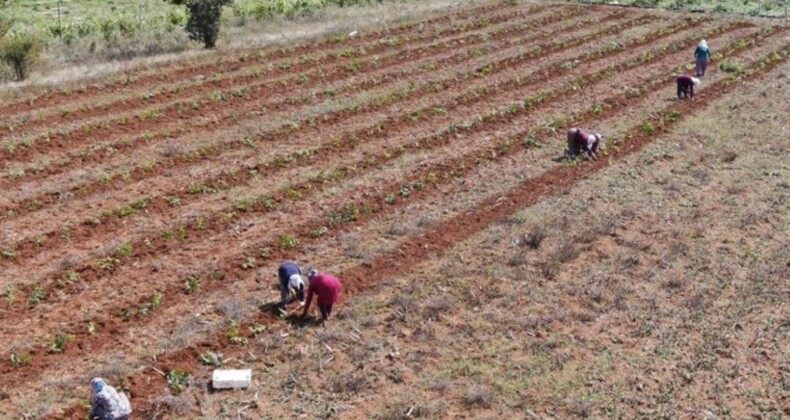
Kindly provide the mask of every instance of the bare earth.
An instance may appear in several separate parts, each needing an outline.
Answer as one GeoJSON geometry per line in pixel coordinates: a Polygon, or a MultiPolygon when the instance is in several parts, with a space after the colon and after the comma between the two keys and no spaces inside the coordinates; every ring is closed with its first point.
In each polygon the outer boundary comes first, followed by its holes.
{"type": "Polygon", "coordinates": [[[787,418],[790,414],[790,125],[789,31],[770,22],[597,6],[492,3],[424,16],[424,20],[288,48],[205,57],[41,93],[35,90],[0,105],[0,252],[0,373],[0,417],[85,418],[89,378],[99,375],[130,394],[138,418],[580,418],[787,418]],[[299,318],[295,302],[286,318],[274,313],[276,266],[286,258],[339,275],[344,281],[343,299],[326,325],[299,318]],[[716,59],[692,102],[675,100],[675,68],[688,64],[699,37],[706,36],[716,59]],[[565,130],[576,125],[605,133],[605,160],[578,164],[555,160],[565,148],[565,130]],[[212,354],[227,368],[252,368],[254,385],[247,391],[214,392],[209,387],[212,354]],[[742,71],[727,74],[716,67],[722,61],[736,62],[742,71]],[[189,374],[181,389],[173,374],[189,374]]]}

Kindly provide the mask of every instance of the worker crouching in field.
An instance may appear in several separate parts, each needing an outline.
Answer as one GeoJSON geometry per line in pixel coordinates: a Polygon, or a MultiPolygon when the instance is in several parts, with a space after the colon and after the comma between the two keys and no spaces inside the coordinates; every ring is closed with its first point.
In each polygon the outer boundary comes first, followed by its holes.
{"type": "Polygon", "coordinates": [[[326,321],[331,314],[333,306],[338,302],[341,289],[341,281],[336,277],[326,273],[319,273],[315,270],[311,270],[308,274],[309,284],[307,294],[307,301],[302,317],[306,316],[311,305],[314,293],[317,297],[317,304],[321,313],[322,320],[326,321]]]}
{"type": "Polygon", "coordinates": [[[293,291],[300,302],[300,306],[304,306],[305,302],[305,285],[302,277],[302,272],[299,266],[293,262],[286,262],[279,265],[278,272],[279,285],[281,293],[281,300],[279,304],[280,309],[284,310],[287,304],[290,293],[293,291]]]}
{"type": "Polygon", "coordinates": [[[596,160],[600,158],[598,151],[601,145],[602,137],[600,133],[588,134],[579,128],[572,128],[568,131],[567,136],[568,149],[567,151],[569,159],[573,160],[574,159],[581,154],[587,159],[596,160]]]}
{"type": "Polygon", "coordinates": [[[128,397],[122,392],[118,392],[111,386],[107,385],[103,379],[94,377],[91,381],[92,396],[90,401],[91,407],[88,418],[92,420],[126,420],[130,417],[132,410],[128,397]]]}
{"type": "Polygon", "coordinates": [[[677,96],[679,100],[683,97],[688,98],[693,98],[694,94],[694,87],[700,85],[700,80],[687,74],[685,74],[677,77],[676,81],[677,85],[677,96]]]}

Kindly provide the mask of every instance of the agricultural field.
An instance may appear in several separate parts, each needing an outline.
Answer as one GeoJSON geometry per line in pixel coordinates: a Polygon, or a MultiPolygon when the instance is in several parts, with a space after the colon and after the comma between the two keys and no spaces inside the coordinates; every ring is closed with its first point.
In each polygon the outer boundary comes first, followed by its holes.
{"type": "Polygon", "coordinates": [[[507,1],[457,7],[414,20],[282,47],[227,52],[53,88],[24,91],[0,103],[0,368],[0,417],[85,419],[91,378],[99,375],[130,394],[137,418],[408,418],[578,418],[781,418],[790,415],[790,238],[787,109],[790,31],[774,21],[592,5],[507,1]],[[343,299],[326,325],[299,316],[296,302],[285,315],[277,312],[276,268],[284,259],[336,274],[343,280],[343,299]],[[675,75],[689,68],[695,45],[707,38],[715,61],[692,100],[675,100],[675,75]],[[562,161],[566,130],[575,125],[605,134],[604,158],[595,162],[562,161]],[[247,391],[215,392],[207,385],[216,366],[253,369],[253,387],[247,391]]]}

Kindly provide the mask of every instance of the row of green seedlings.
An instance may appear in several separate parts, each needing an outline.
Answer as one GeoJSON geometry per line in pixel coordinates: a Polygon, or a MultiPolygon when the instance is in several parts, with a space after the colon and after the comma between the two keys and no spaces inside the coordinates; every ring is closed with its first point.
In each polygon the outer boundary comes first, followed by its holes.
{"type": "MultiPolygon", "coordinates": [[[[215,182],[211,183],[195,184],[189,187],[188,193],[213,193],[231,186],[237,184],[234,180],[236,174],[232,174],[226,177],[227,181],[220,178],[215,182]]],[[[135,214],[139,210],[144,209],[150,201],[148,200],[142,200],[114,212],[108,212],[103,215],[105,218],[115,215],[122,218],[135,214]]],[[[272,161],[271,166],[278,167],[282,167],[300,157],[311,158],[322,149],[318,148],[308,150],[281,160],[279,158],[272,161]]],[[[620,49],[628,47],[624,44],[614,48],[608,46],[598,51],[595,51],[588,54],[589,58],[601,57],[620,49]]],[[[407,117],[412,120],[428,109],[434,110],[439,109],[447,112],[443,107],[430,106],[411,114],[407,117]]],[[[166,196],[165,199],[172,205],[176,205],[180,204],[180,199],[176,196],[166,196]]],[[[488,92],[488,88],[483,92],[477,92],[471,97],[478,98],[483,98],[488,92]]],[[[519,79],[519,85],[522,86],[532,82],[532,79],[519,79]]],[[[380,132],[383,128],[379,125],[375,129],[380,132]]],[[[636,42],[644,42],[641,38],[636,42]]],[[[650,54],[645,58],[653,58],[650,54]]],[[[259,176],[259,174],[254,174],[251,176],[259,176]]],[[[667,32],[664,28],[661,32],[667,32]]],[[[355,138],[356,134],[350,137],[355,138]]],[[[94,219],[95,223],[99,220],[94,219]]],[[[369,131],[368,134],[374,134],[369,131]]]]}
{"type": "MultiPolygon", "coordinates": [[[[108,158],[122,148],[131,149],[138,141],[145,141],[148,145],[157,137],[164,138],[175,138],[185,134],[187,130],[182,127],[178,127],[178,134],[166,129],[157,134],[147,131],[137,139],[125,139],[103,147],[93,145],[85,149],[78,154],[56,160],[38,170],[37,174],[55,174],[62,172],[51,167],[67,168],[74,158],[80,157],[84,161],[87,157],[106,150],[98,159],[108,158]]],[[[382,84],[387,80],[399,80],[407,76],[413,76],[423,72],[432,70],[438,67],[438,63],[429,63],[413,68],[404,70],[399,74],[389,74],[380,79],[376,78],[367,79],[349,86],[349,90],[353,90],[363,87],[367,88],[382,84]]],[[[491,49],[480,48],[458,53],[443,61],[450,63],[461,62],[471,57],[476,57],[492,52],[491,49]]],[[[378,101],[377,106],[383,106],[398,100],[403,100],[411,95],[398,91],[387,94],[386,100],[378,101]]],[[[255,141],[246,136],[242,139],[228,143],[228,148],[246,147],[257,148],[255,141]]],[[[284,101],[294,103],[306,104],[315,100],[317,96],[311,93],[284,101]]],[[[8,174],[8,179],[12,181],[19,180],[27,175],[26,169],[13,169],[8,174]]],[[[589,18],[582,21],[570,24],[569,28],[584,27],[599,19],[589,18]]],[[[151,173],[158,163],[154,162],[146,162],[139,171],[151,173]]],[[[325,89],[322,93],[324,97],[335,96],[338,92],[347,89],[344,87],[338,90],[325,89]]],[[[431,92],[439,92],[441,86],[449,87],[439,82],[433,82],[431,92]]],[[[124,181],[130,180],[134,176],[127,170],[119,175],[124,181]]],[[[208,147],[200,152],[204,155],[211,150],[218,152],[229,149],[208,147]]],[[[303,124],[287,126],[284,131],[292,133],[303,124]]],[[[111,180],[110,176],[104,175],[98,181],[106,186],[111,180]]],[[[365,109],[359,104],[353,104],[348,107],[355,110],[365,109]]],[[[312,126],[315,122],[314,117],[308,117],[306,122],[312,126]]],[[[344,113],[346,107],[334,112],[348,116],[352,114],[344,113]]],[[[247,95],[246,90],[239,90],[234,95],[247,95]]],[[[283,134],[274,132],[266,135],[268,138],[283,134]]],[[[532,41],[540,36],[533,36],[521,41],[532,41]]],[[[23,139],[23,143],[32,147],[32,141],[23,139]]],[[[35,201],[31,199],[33,209],[39,208],[35,201]]],[[[87,190],[80,186],[74,193],[87,190]]],[[[217,120],[212,120],[207,123],[216,124],[217,120]]],[[[11,213],[8,217],[15,217],[17,213],[11,213]]],[[[560,31],[567,32],[568,28],[561,28],[560,31]]],[[[200,107],[197,103],[189,106],[200,107]]],[[[193,155],[188,159],[195,159],[193,155]]]]}
{"type": "MultiPolygon", "coordinates": [[[[124,217],[135,213],[138,209],[142,209],[147,205],[147,201],[141,201],[119,211],[119,216],[124,217]]],[[[114,257],[107,257],[98,261],[98,267],[102,269],[111,269],[119,260],[114,257]]],[[[215,192],[216,188],[204,185],[190,187],[190,192],[195,193],[215,192]]],[[[186,230],[182,228],[174,233],[164,232],[162,236],[166,238],[176,237],[182,239],[186,238],[186,230]]],[[[240,210],[246,210],[252,203],[248,200],[245,202],[237,202],[236,207],[240,210]]],[[[646,52],[635,65],[641,64],[651,59],[654,55],[646,52]]],[[[545,93],[533,99],[528,99],[525,103],[532,101],[541,102],[545,97],[545,93]]],[[[270,197],[263,202],[265,206],[270,207],[274,206],[274,202],[270,197]]],[[[125,250],[125,246],[121,246],[118,253],[122,256],[128,256],[129,252],[125,250]]],[[[301,194],[292,188],[288,193],[290,197],[297,197],[301,194]]],[[[168,200],[171,204],[178,204],[180,200],[176,197],[169,197],[168,200]]],[[[197,222],[198,229],[205,229],[205,223],[202,219],[197,222]]],[[[331,178],[338,178],[343,172],[339,170],[335,170],[331,178]]],[[[74,279],[76,273],[72,270],[67,273],[67,278],[74,279]]],[[[290,243],[287,238],[282,238],[282,242],[286,245],[290,243]]],[[[605,74],[609,76],[613,74],[614,70],[611,70],[605,74]]],[[[600,104],[595,104],[594,109],[599,110],[600,104]]],[[[578,88],[578,83],[575,83],[573,87],[578,88]]],[[[454,131],[454,125],[449,130],[454,131]]],[[[394,156],[397,153],[391,153],[390,156],[394,156]]],[[[385,159],[389,152],[385,152],[385,159]]],[[[669,50],[665,46],[664,51],[669,50]]],[[[320,228],[319,233],[321,230],[326,228],[320,228]]],[[[679,48],[676,43],[676,48],[679,48]]]]}
{"type": "MultiPolygon", "coordinates": [[[[653,134],[654,130],[647,132],[644,127],[652,126],[659,130],[667,130],[681,119],[682,113],[671,106],[654,115],[651,119],[634,126],[620,138],[619,144],[641,134],[646,135],[653,134]]],[[[790,47],[786,47],[778,51],[772,52],[760,59],[752,66],[733,77],[729,77],[720,83],[726,88],[739,82],[746,78],[763,73],[787,58],[790,53],[790,47]]],[[[240,337],[241,325],[235,320],[226,336],[228,338],[234,337],[231,341],[236,344],[247,344],[246,338],[240,337]]],[[[529,140],[525,140],[525,144],[529,145],[536,138],[542,134],[549,135],[555,131],[555,127],[546,126],[537,130],[528,136],[529,140]]],[[[591,110],[582,115],[574,116],[568,116],[567,120],[579,121],[597,116],[600,112],[591,110]]],[[[250,327],[251,332],[261,330],[266,327],[256,323],[250,327]]],[[[497,159],[493,156],[485,153],[480,155],[492,159],[497,159]]],[[[633,99],[633,96],[625,96],[624,99],[633,99]]],[[[505,141],[501,146],[511,143],[511,141],[505,141]]],[[[736,45],[731,51],[740,50],[736,45]]],[[[199,358],[203,361],[203,355],[199,358]]]]}
{"type": "MultiPolygon", "coordinates": [[[[442,81],[429,83],[426,87],[429,92],[436,92],[449,89],[462,81],[466,81],[471,74],[486,75],[493,73],[495,68],[499,71],[523,61],[550,52],[542,47],[538,47],[527,54],[522,54],[518,60],[509,60],[508,66],[492,64],[480,69],[476,69],[474,73],[467,73],[463,79],[451,78],[442,81]]],[[[411,84],[407,90],[394,92],[371,102],[366,106],[354,103],[349,110],[355,113],[382,107],[388,104],[403,100],[408,97],[413,96],[413,92],[422,92],[414,88],[416,84],[411,84]]],[[[201,157],[206,157],[227,151],[234,145],[229,144],[225,147],[213,148],[209,146],[203,148],[186,157],[188,161],[201,157]],[[195,156],[198,152],[201,156],[195,156]]],[[[31,199],[23,206],[30,211],[41,209],[41,202],[37,199],[31,199]]],[[[293,124],[284,128],[278,135],[292,133],[306,126],[293,124]]],[[[152,162],[144,165],[142,169],[150,174],[156,165],[152,162]]],[[[119,175],[125,181],[134,178],[128,170],[119,175]]],[[[251,147],[255,147],[251,139],[246,138],[240,142],[251,147]]],[[[98,182],[107,185],[110,181],[110,177],[105,175],[98,182]]],[[[441,106],[433,106],[432,110],[446,112],[446,108],[441,106]]],[[[568,47],[568,43],[553,43],[557,48],[568,47]]],[[[10,217],[18,216],[20,208],[6,215],[10,217]]],[[[424,110],[419,110],[409,119],[414,120],[414,115],[418,115],[424,110]]],[[[586,21],[582,21],[573,26],[583,26],[586,21]]],[[[80,187],[77,191],[86,191],[91,189],[80,187]]],[[[612,52],[617,49],[609,48],[605,52],[612,52]]],[[[576,40],[577,43],[584,42],[576,40]]]]}
{"type": "MultiPolygon", "coordinates": [[[[117,118],[114,123],[123,126],[128,125],[132,119],[142,122],[164,118],[169,110],[175,110],[179,113],[198,110],[207,104],[223,102],[231,98],[244,98],[249,95],[251,89],[266,90],[267,98],[273,94],[271,87],[280,87],[278,91],[285,91],[293,83],[300,85],[307,83],[309,77],[305,74],[290,77],[278,83],[268,80],[238,88],[232,88],[225,91],[218,91],[190,99],[173,103],[157,109],[151,108],[142,111],[133,116],[125,115],[117,118]]],[[[317,80],[324,79],[329,75],[337,73],[339,69],[343,69],[347,72],[354,72],[384,67],[409,60],[412,55],[396,53],[390,56],[363,61],[355,60],[343,67],[336,67],[333,72],[327,73],[320,69],[311,71],[322,76],[317,80]]],[[[97,129],[109,129],[113,126],[113,120],[90,121],[80,127],[45,132],[39,137],[49,143],[54,137],[62,137],[67,139],[73,136],[83,135],[89,135],[97,129]]],[[[16,143],[7,143],[4,148],[7,154],[12,155],[18,150],[27,150],[33,147],[37,142],[35,138],[25,138],[16,143]]],[[[426,46],[423,54],[435,48],[440,49],[449,47],[443,43],[426,46]]],[[[344,53],[355,57],[366,52],[357,50],[348,51],[344,53]]],[[[283,101],[285,103],[297,104],[304,101],[297,98],[283,101]]],[[[17,172],[11,177],[17,179],[25,173],[17,172]]],[[[261,74],[252,74],[257,79],[261,74]]],[[[220,120],[215,116],[214,124],[220,120]]],[[[332,91],[324,93],[332,95],[332,91]]]]}
{"type": "MultiPolygon", "coordinates": [[[[600,111],[593,109],[581,115],[565,117],[556,120],[552,123],[531,132],[524,141],[525,146],[532,146],[539,145],[536,140],[539,136],[551,134],[564,125],[556,121],[580,120],[598,115],[600,111]]],[[[662,113],[652,121],[648,121],[639,126],[639,131],[643,134],[652,134],[653,130],[644,128],[654,126],[664,130],[670,123],[677,121],[680,117],[679,111],[673,109],[662,113]]],[[[742,76],[749,76],[763,70],[770,65],[777,63],[787,56],[788,48],[770,54],[758,62],[757,67],[744,72],[742,76]]],[[[350,223],[358,220],[359,211],[348,206],[332,216],[336,223],[350,223]]],[[[226,337],[234,344],[243,344],[247,341],[240,335],[240,330],[238,325],[232,325],[226,337]]],[[[491,151],[499,151],[500,157],[510,151],[520,135],[518,135],[503,142],[491,151]]],[[[465,165],[448,165],[455,168],[444,175],[446,179],[462,177],[465,170],[469,168],[465,165]]],[[[402,199],[412,194],[405,191],[424,189],[426,182],[419,180],[412,186],[400,187],[402,199]]],[[[281,234],[278,240],[288,248],[295,247],[298,240],[281,234]]],[[[481,153],[474,163],[478,164],[484,159],[497,160],[497,153],[487,153],[481,153]]],[[[253,334],[257,334],[264,330],[264,326],[255,326],[251,329],[253,334]]],[[[615,140],[615,145],[632,137],[632,135],[626,135],[615,140]]],[[[374,214],[378,210],[373,206],[369,206],[365,213],[374,214]]],[[[733,79],[729,78],[723,83],[727,85],[737,82],[739,78],[733,79]]],[[[434,173],[430,173],[428,182],[435,182],[437,178],[434,173]],[[433,176],[433,181],[429,180],[433,176]]],[[[247,260],[242,266],[248,269],[249,261],[249,256],[247,260]]],[[[624,99],[633,99],[634,95],[627,95],[624,99]]],[[[741,44],[742,48],[752,43],[746,42],[741,44]]],[[[537,101],[524,101],[530,104],[540,103],[537,101]]],[[[499,114],[500,119],[507,114],[499,114]]],[[[664,79],[664,84],[671,79],[664,79]]],[[[395,201],[386,200],[391,204],[395,201]]],[[[736,45],[732,50],[738,50],[736,45]]],[[[614,105],[620,107],[625,105],[614,105]]]]}
{"type": "MultiPolygon", "coordinates": [[[[407,41],[415,42],[424,38],[431,38],[431,35],[421,35],[411,39],[404,37],[379,41],[366,51],[364,46],[347,48],[318,54],[304,56],[300,58],[253,68],[251,71],[246,71],[233,75],[216,72],[208,79],[199,80],[168,87],[167,91],[173,94],[203,90],[204,85],[209,82],[216,87],[229,86],[233,83],[251,80],[259,80],[264,73],[276,73],[280,69],[288,75],[298,72],[301,67],[307,67],[313,73],[324,73],[319,69],[314,69],[317,64],[330,64],[338,59],[349,58],[358,58],[375,54],[380,50],[398,46],[407,41]]],[[[435,49],[461,44],[465,44],[475,39],[482,41],[492,36],[497,37],[519,29],[519,24],[514,24],[505,28],[501,28],[489,34],[469,34],[459,39],[437,44],[414,48],[413,51],[422,53],[435,49]]],[[[130,98],[116,98],[109,104],[94,105],[84,104],[79,108],[61,108],[60,113],[61,118],[68,118],[80,110],[85,114],[89,113],[95,118],[97,109],[111,110],[110,104],[115,103],[126,107],[130,106],[130,98]]],[[[403,61],[411,57],[410,51],[381,58],[382,62],[395,61],[403,61]]],[[[478,19],[479,24],[471,25],[478,29],[483,28],[506,18],[501,17],[492,20],[487,18],[478,19]]],[[[149,102],[158,96],[156,92],[144,93],[138,100],[142,102],[149,102]]],[[[304,74],[300,76],[290,76],[287,80],[294,80],[297,85],[306,83],[308,76],[304,74]]],[[[20,124],[7,124],[8,131],[17,131],[24,126],[20,124]]],[[[25,122],[44,121],[43,117],[32,119],[22,116],[25,122]]],[[[187,102],[192,106],[196,106],[200,101],[200,97],[187,102]]],[[[123,117],[118,121],[121,125],[128,123],[128,117],[123,117]]],[[[358,63],[351,63],[344,68],[347,69],[358,67],[358,63]]],[[[250,87],[235,89],[235,93],[243,89],[249,91],[250,87]]]]}
{"type": "MultiPolygon", "coordinates": [[[[788,49],[774,52],[765,57],[758,62],[757,67],[751,68],[743,75],[751,76],[764,71],[787,57],[788,49]]],[[[679,110],[669,109],[661,112],[653,122],[649,121],[644,122],[637,130],[644,134],[643,127],[654,122],[663,129],[667,129],[671,123],[677,122],[680,118],[679,110]]],[[[233,321],[226,335],[230,342],[236,344],[246,344],[248,339],[240,334],[241,326],[237,321],[233,321]]],[[[198,356],[198,360],[205,365],[217,367],[221,366],[224,359],[222,353],[207,352],[198,356]]],[[[266,330],[266,326],[259,324],[255,324],[249,327],[251,336],[254,337],[261,332],[266,330]]],[[[736,82],[740,79],[728,79],[724,81],[725,86],[736,82]]],[[[629,134],[623,137],[631,137],[629,134]]]]}
{"type": "Polygon", "coordinates": [[[322,50],[334,44],[343,44],[350,45],[364,44],[368,40],[407,33],[411,33],[413,29],[423,26],[437,24],[454,19],[464,19],[493,11],[501,11],[501,5],[486,5],[432,18],[415,21],[373,32],[366,33],[352,38],[341,34],[337,34],[324,40],[307,42],[299,45],[260,50],[253,53],[247,51],[234,56],[223,55],[218,59],[212,56],[207,63],[193,64],[185,68],[179,65],[172,67],[170,72],[165,68],[157,68],[149,71],[145,74],[134,77],[130,74],[125,74],[123,78],[106,82],[95,81],[88,85],[82,84],[75,89],[71,87],[65,87],[55,90],[47,90],[42,94],[0,107],[4,112],[18,108],[35,109],[39,107],[38,101],[52,101],[58,98],[70,101],[73,91],[87,95],[89,88],[98,92],[115,91],[119,87],[135,85],[136,86],[149,84],[158,80],[169,80],[175,78],[182,78],[205,71],[213,67],[224,66],[230,68],[237,66],[239,62],[244,63],[252,60],[269,61],[313,50],[322,50]]]}
{"type": "MultiPolygon", "coordinates": [[[[231,180],[225,182],[221,179],[213,184],[194,184],[188,189],[188,193],[194,194],[203,193],[213,193],[218,191],[231,183],[238,183],[231,180]]],[[[136,214],[139,210],[143,210],[148,204],[150,200],[141,200],[111,213],[103,213],[104,218],[115,215],[121,218],[136,214]]],[[[119,260],[111,256],[99,260],[98,267],[102,269],[112,269],[119,260]]],[[[186,230],[182,228],[172,233],[167,232],[163,232],[162,237],[168,239],[175,237],[180,239],[184,239],[186,235],[186,230]]],[[[180,198],[177,196],[166,196],[165,198],[170,205],[176,206],[180,204],[180,198]]],[[[43,239],[39,236],[34,239],[35,246],[41,246],[43,239]]],[[[69,231],[65,231],[61,233],[61,238],[69,239],[71,235],[69,231]]],[[[205,229],[205,224],[201,218],[197,223],[198,229],[205,229]]],[[[317,151],[313,150],[305,153],[305,157],[310,157],[317,151]]],[[[290,196],[298,197],[298,192],[291,190],[289,192],[290,196]]],[[[242,203],[237,203],[237,209],[243,209],[245,205],[242,203]]],[[[120,255],[125,255],[124,250],[125,245],[120,247],[120,255]]],[[[74,277],[74,273],[72,270],[68,275],[70,279],[74,277]]],[[[268,200],[267,205],[271,206],[274,201],[268,200]]],[[[93,223],[98,224],[98,220],[94,219],[93,223]]],[[[6,251],[6,256],[11,256],[8,251],[6,251]]],[[[227,213],[232,216],[233,213],[227,213]]]]}
{"type": "MultiPolygon", "coordinates": [[[[352,106],[350,110],[354,112],[361,112],[371,108],[378,108],[404,99],[411,96],[413,92],[436,92],[449,89],[462,81],[468,80],[470,75],[482,73],[478,70],[474,71],[467,73],[463,79],[453,78],[437,82],[431,82],[417,90],[415,84],[411,84],[407,90],[392,93],[369,103],[367,107],[359,106],[352,106]]],[[[216,155],[228,150],[232,145],[228,144],[227,147],[215,148],[208,146],[185,157],[187,161],[202,157],[216,155]],[[197,152],[201,154],[196,156],[197,152]]],[[[35,211],[42,207],[42,202],[36,198],[24,202],[24,210],[35,211]]],[[[521,60],[537,56],[546,51],[543,47],[533,50],[531,54],[522,55],[521,60]]],[[[506,66],[497,66],[489,65],[483,75],[494,73],[491,69],[495,68],[499,71],[503,70],[506,66]]],[[[135,178],[128,170],[119,175],[125,182],[135,178]]],[[[23,208],[19,206],[14,210],[9,210],[6,217],[16,217],[23,208]]],[[[446,107],[439,105],[431,107],[434,112],[447,112],[446,107]]],[[[97,181],[103,185],[108,185],[111,179],[106,175],[97,181]]],[[[155,166],[152,162],[142,167],[146,172],[151,173],[155,166]]],[[[412,122],[423,110],[418,110],[409,117],[412,122]]],[[[82,186],[73,192],[91,191],[92,189],[82,186]]],[[[250,145],[251,140],[246,137],[244,144],[250,145]]],[[[294,126],[287,126],[288,131],[295,130],[294,126]]],[[[512,62],[508,65],[515,65],[517,62],[512,62]]],[[[584,21],[577,24],[583,25],[584,21]]],[[[615,51],[609,48],[609,52],[615,51]]],[[[250,147],[255,147],[253,143],[250,147]]]]}
{"type": "MultiPolygon", "coordinates": [[[[322,184],[341,181],[347,174],[364,169],[365,163],[372,166],[379,160],[384,161],[391,159],[406,153],[406,148],[401,147],[385,151],[382,156],[368,158],[368,161],[334,169],[327,175],[320,173],[312,182],[322,184]]],[[[274,208],[278,202],[288,198],[295,199],[301,198],[304,194],[299,190],[309,190],[308,186],[303,185],[289,187],[278,201],[271,197],[253,197],[237,201],[235,205],[236,210],[243,211],[249,211],[257,204],[263,205],[265,209],[270,210],[274,208]]],[[[327,214],[331,225],[347,223],[357,220],[360,215],[371,214],[371,210],[367,208],[359,209],[351,205],[327,214]]],[[[429,173],[425,179],[416,182],[411,186],[405,186],[400,189],[397,195],[401,197],[408,197],[412,191],[424,189],[428,185],[436,181],[436,173],[429,173]]],[[[279,249],[292,249],[299,245],[298,239],[288,235],[280,235],[277,240],[279,249]]],[[[537,104],[543,103],[549,95],[545,92],[533,98],[529,98],[524,101],[524,107],[529,108],[537,104]]],[[[566,119],[558,117],[546,124],[552,132],[564,126],[566,119]]],[[[310,231],[310,237],[315,238],[322,236],[329,231],[327,226],[319,226],[310,231]]],[[[552,93],[551,97],[567,94],[584,85],[576,82],[572,87],[567,87],[558,92],[552,93]]],[[[609,70],[590,77],[585,83],[588,84],[603,77],[609,77],[616,72],[609,70]]],[[[494,113],[475,121],[479,123],[486,123],[507,114],[494,113]]],[[[250,269],[257,267],[254,257],[249,257],[241,264],[241,268],[250,269]]],[[[653,58],[653,54],[645,54],[635,63],[631,63],[632,66],[641,65],[653,58]]],[[[525,141],[525,145],[539,146],[534,136],[528,136],[525,141]]],[[[605,105],[598,103],[593,105],[591,112],[598,115],[605,105]]],[[[215,191],[214,187],[203,186],[192,189],[196,192],[215,191]]],[[[515,144],[512,140],[501,146],[499,153],[503,153],[515,144]]],[[[384,201],[388,204],[393,204],[398,197],[394,194],[389,194],[384,201]]],[[[453,125],[448,129],[447,133],[455,134],[459,132],[459,127],[453,125]]],[[[202,230],[207,228],[205,220],[198,220],[198,229],[202,230]]],[[[475,122],[460,127],[461,131],[475,126],[475,122]]],[[[675,51],[685,47],[682,43],[674,43],[675,51]]],[[[269,252],[267,248],[261,250],[261,256],[266,256],[269,252]]],[[[185,238],[186,230],[181,230],[180,238],[185,238]]],[[[425,140],[422,147],[428,146],[430,142],[425,140]]],[[[415,147],[421,147],[420,142],[416,142],[415,147]]],[[[515,115],[515,110],[511,108],[510,113],[515,115]]],[[[171,237],[168,233],[162,237],[171,237]]],[[[442,137],[437,135],[434,139],[442,137]]]]}
{"type": "MultiPolygon", "coordinates": [[[[394,92],[388,95],[382,100],[376,102],[376,106],[383,106],[403,99],[409,96],[414,96],[409,94],[415,91],[413,84],[408,91],[402,92],[394,92]]],[[[37,199],[31,199],[24,204],[24,208],[31,212],[42,208],[42,203],[37,199]]],[[[447,89],[451,86],[437,82],[432,82],[429,86],[429,91],[434,92],[447,89]]],[[[202,156],[210,156],[212,151],[218,153],[227,150],[227,148],[218,148],[214,149],[207,147],[200,150],[202,156]]],[[[132,174],[127,170],[119,175],[124,181],[128,181],[133,178],[132,174]]],[[[109,176],[105,175],[97,181],[103,185],[108,185],[111,180],[109,176]]],[[[151,162],[144,165],[145,171],[150,173],[155,167],[155,163],[151,162]]],[[[82,186],[71,193],[77,194],[81,191],[92,191],[94,188],[86,188],[82,186]]],[[[249,138],[245,138],[242,142],[251,147],[256,148],[255,144],[249,138]]],[[[7,217],[14,217],[18,215],[20,210],[9,210],[7,217]]],[[[187,157],[190,161],[195,158],[194,154],[187,157]]],[[[86,151],[98,150],[95,146],[86,151]]],[[[587,20],[581,22],[576,25],[583,25],[587,20]]],[[[228,144],[228,148],[234,146],[234,144],[228,144]]],[[[359,111],[361,107],[354,109],[359,111]]],[[[112,155],[108,152],[107,156],[112,155]]]]}

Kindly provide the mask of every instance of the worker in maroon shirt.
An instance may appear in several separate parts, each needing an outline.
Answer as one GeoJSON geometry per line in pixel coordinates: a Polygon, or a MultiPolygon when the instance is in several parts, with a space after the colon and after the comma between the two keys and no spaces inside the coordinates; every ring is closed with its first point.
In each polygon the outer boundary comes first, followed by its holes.
{"type": "Polygon", "coordinates": [[[681,96],[693,99],[694,93],[694,87],[700,85],[700,80],[687,74],[683,74],[676,78],[677,90],[677,95],[678,99],[681,99],[681,96]]]}
{"type": "Polygon", "coordinates": [[[567,134],[567,144],[568,148],[567,152],[570,159],[574,159],[581,154],[587,159],[596,160],[600,158],[598,151],[601,145],[602,140],[602,136],[600,133],[588,134],[579,128],[571,128],[567,134]]]}
{"type": "Polygon", "coordinates": [[[306,305],[302,317],[306,316],[311,305],[314,293],[317,297],[317,304],[321,312],[322,320],[326,321],[331,314],[333,305],[338,302],[341,289],[341,281],[336,277],[326,273],[320,273],[315,270],[311,270],[308,274],[309,283],[306,300],[306,305]]]}

